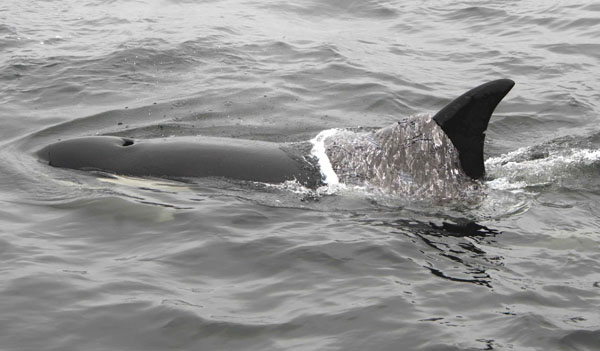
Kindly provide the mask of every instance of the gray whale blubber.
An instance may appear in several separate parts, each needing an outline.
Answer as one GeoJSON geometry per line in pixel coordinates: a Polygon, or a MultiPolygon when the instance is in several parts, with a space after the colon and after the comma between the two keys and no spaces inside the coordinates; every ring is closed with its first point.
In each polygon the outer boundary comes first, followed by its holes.
{"type": "MultiPolygon", "coordinates": [[[[64,140],[51,144],[38,151],[38,156],[52,166],[57,167],[84,170],[97,170],[123,175],[176,178],[183,177],[223,177],[232,179],[272,183],[280,183],[290,180],[296,180],[305,186],[314,187],[320,184],[321,176],[318,167],[308,154],[303,156],[282,144],[260,141],[228,138],[206,137],[162,139],[142,139],[138,140],[109,136],[92,136],[64,140]]],[[[485,134],[490,117],[498,104],[514,85],[514,81],[507,79],[500,79],[483,84],[470,90],[452,101],[436,114],[433,119],[451,141],[458,154],[461,171],[470,178],[476,180],[484,176],[483,149],[485,134]]]]}

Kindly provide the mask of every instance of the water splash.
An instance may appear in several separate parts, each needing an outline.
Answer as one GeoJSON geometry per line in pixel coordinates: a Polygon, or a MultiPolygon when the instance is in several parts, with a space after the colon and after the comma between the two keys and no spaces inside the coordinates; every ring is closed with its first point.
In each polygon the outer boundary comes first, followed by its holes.
{"type": "Polygon", "coordinates": [[[373,132],[357,132],[349,130],[334,129],[323,132],[313,139],[313,153],[319,160],[324,178],[333,179],[344,184],[364,186],[377,192],[386,193],[413,199],[434,199],[444,201],[459,199],[470,199],[480,192],[481,184],[470,179],[461,169],[457,151],[445,134],[428,115],[418,115],[414,117],[373,132]]]}
{"type": "Polygon", "coordinates": [[[491,158],[486,161],[486,169],[491,180],[486,183],[490,188],[504,190],[515,190],[538,186],[545,186],[576,178],[578,174],[585,174],[587,169],[597,165],[600,161],[600,151],[586,148],[557,148],[550,145],[543,147],[527,147],[521,148],[507,154],[491,158]]]}

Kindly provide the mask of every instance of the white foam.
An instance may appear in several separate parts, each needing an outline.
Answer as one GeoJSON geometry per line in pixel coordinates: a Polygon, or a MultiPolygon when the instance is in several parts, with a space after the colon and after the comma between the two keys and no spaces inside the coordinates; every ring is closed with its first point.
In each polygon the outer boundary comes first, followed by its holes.
{"type": "Polygon", "coordinates": [[[325,139],[334,135],[340,131],[339,129],[329,129],[321,132],[314,138],[310,140],[313,146],[311,152],[312,156],[317,158],[323,182],[329,186],[339,184],[339,179],[333,168],[325,150],[325,145],[324,143],[325,139]]]}
{"type": "Polygon", "coordinates": [[[519,157],[527,153],[530,150],[527,148],[522,148],[498,157],[494,157],[486,160],[486,166],[490,167],[499,166],[504,166],[508,164],[517,167],[519,166],[524,167],[550,167],[558,165],[569,165],[576,164],[589,165],[599,161],[600,159],[600,150],[580,149],[573,149],[560,152],[561,151],[550,151],[547,157],[531,160],[519,160],[519,157]]]}
{"type": "Polygon", "coordinates": [[[485,167],[488,168],[502,165],[508,162],[511,162],[516,159],[523,155],[529,151],[529,147],[522,147],[506,154],[495,157],[488,158],[485,162],[485,167]]]}
{"type": "Polygon", "coordinates": [[[509,190],[515,192],[522,192],[527,185],[527,183],[522,181],[516,181],[512,182],[504,176],[500,178],[494,179],[486,182],[486,185],[492,189],[499,190],[509,190]]]}
{"type": "Polygon", "coordinates": [[[550,150],[544,158],[527,159],[528,148],[522,148],[510,153],[497,157],[491,158],[486,161],[486,167],[489,171],[488,173],[494,179],[485,183],[493,189],[506,190],[513,190],[530,186],[534,186],[551,184],[564,177],[568,177],[573,176],[573,171],[582,166],[590,166],[600,161],[600,150],[583,149],[555,150],[550,150]]]}

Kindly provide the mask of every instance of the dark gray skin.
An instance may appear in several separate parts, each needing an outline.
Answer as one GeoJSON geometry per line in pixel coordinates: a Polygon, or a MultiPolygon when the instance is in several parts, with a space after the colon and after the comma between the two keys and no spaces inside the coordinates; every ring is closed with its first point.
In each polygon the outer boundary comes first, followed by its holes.
{"type": "Polygon", "coordinates": [[[310,163],[283,150],[280,144],[260,141],[210,137],[138,140],[109,136],[91,136],[60,141],[45,147],[38,152],[38,156],[52,166],[82,170],[99,170],[123,175],[173,178],[190,177],[223,177],[231,179],[272,183],[280,183],[290,180],[295,180],[305,185],[312,185],[316,182],[315,169],[310,163]]]}
{"type": "MultiPolygon", "coordinates": [[[[107,136],[96,136],[64,140],[47,146],[38,152],[39,157],[51,166],[83,170],[97,170],[125,175],[175,178],[186,177],[223,177],[232,179],[270,183],[282,183],[286,181],[295,180],[304,185],[313,188],[319,185],[321,181],[319,170],[310,160],[308,153],[300,154],[282,144],[250,140],[208,137],[138,140],[107,136]]],[[[452,101],[435,115],[432,119],[448,138],[457,152],[458,165],[467,177],[474,181],[484,177],[483,151],[485,132],[490,118],[496,106],[515,84],[509,79],[499,79],[474,88],[452,101]]],[[[416,138],[431,138],[433,135],[412,135],[406,131],[394,138],[396,148],[416,138]]],[[[383,168],[397,167],[386,160],[395,158],[393,153],[381,161],[389,162],[383,168]]],[[[425,154],[420,160],[437,155],[425,154]]],[[[425,176],[436,173],[425,170],[425,176]]],[[[377,155],[379,148],[374,148],[377,155]]]]}

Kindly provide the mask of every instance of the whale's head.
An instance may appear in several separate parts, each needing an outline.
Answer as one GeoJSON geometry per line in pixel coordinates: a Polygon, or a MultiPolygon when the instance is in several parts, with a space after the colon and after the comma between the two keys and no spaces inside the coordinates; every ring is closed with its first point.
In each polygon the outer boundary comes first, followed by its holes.
{"type": "Polygon", "coordinates": [[[125,148],[132,146],[134,143],[133,139],[109,136],[95,136],[93,137],[86,137],[64,140],[54,143],[43,148],[37,152],[37,156],[42,160],[55,167],[88,170],[101,170],[114,169],[115,158],[123,152],[125,148]]]}

